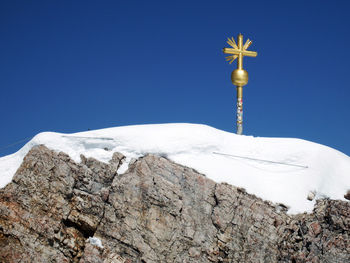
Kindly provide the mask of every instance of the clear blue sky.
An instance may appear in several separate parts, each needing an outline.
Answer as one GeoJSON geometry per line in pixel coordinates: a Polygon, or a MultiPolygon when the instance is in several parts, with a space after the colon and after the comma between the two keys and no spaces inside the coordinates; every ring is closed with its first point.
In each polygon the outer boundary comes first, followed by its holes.
{"type": "MultiPolygon", "coordinates": [[[[250,74],[249,84],[244,88],[244,134],[265,137],[293,137],[305,139],[330,146],[350,155],[349,123],[350,105],[349,65],[350,57],[350,1],[212,1],[113,1],[65,0],[53,1],[1,0],[0,5],[0,107],[1,115],[0,148],[43,131],[50,131],[67,133],[133,124],[185,122],[206,124],[227,131],[235,132],[235,90],[229,78],[234,66],[226,63],[222,48],[227,47],[226,38],[240,33],[254,41],[249,50],[258,52],[257,58],[245,58],[244,67],[250,74]]],[[[22,144],[0,150],[0,156],[15,152],[22,144]]]]}

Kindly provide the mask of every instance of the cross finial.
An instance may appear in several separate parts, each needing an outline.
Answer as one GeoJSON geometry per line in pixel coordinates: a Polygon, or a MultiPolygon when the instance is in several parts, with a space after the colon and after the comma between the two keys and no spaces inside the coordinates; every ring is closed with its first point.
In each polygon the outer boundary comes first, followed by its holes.
{"type": "Polygon", "coordinates": [[[248,72],[243,69],[243,56],[257,57],[257,52],[247,51],[248,47],[253,43],[248,38],[243,46],[243,35],[239,34],[237,38],[237,45],[233,37],[230,39],[229,37],[227,43],[233,48],[224,48],[223,51],[226,54],[232,54],[225,59],[231,64],[237,57],[237,68],[232,72],[231,77],[232,82],[237,88],[237,134],[242,134],[243,130],[243,88],[248,82],[248,72]]]}
{"type": "Polygon", "coordinates": [[[226,57],[226,59],[230,64],[237,58],[238,58],[237,63],[237,68],[239,69],[243,69],[243,56],[255,57],[257,56],[257,52],[251,51],[247,51],[248,47],[253,43],[248,38],[244,45],[243,44],[243,35],[239,33],[237,40],[238,46],[232,36],[231,40],[229,37],[227,43],[233,48],[224,48],[223,51],[226,54],[233,54],[230,56],[226,57]]]}

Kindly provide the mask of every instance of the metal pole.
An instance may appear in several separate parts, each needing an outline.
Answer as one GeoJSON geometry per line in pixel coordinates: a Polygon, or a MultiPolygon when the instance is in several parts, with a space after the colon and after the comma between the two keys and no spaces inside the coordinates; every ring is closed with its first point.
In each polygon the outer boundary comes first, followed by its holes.
{"type": "Polygon", "coordinates": [[[236,117],[237,127],[237,133],[238,135],[242,135],[243,131],[243,98],[242,94],[243,92],[243,88],[238,86],[237,89],[237,113],[236,117]]]}
{"type": "MultiPolygon", "coordinates": [[[[237,93],[237,113],[236,117],[237,127],[237,134],[242,136],[243,130],[243,90],[242,86],[238,86],[236,87],[237,93]]],[[[241,52],[240,51],[237,61],[237,66],[238,70],[243,70],[243,56],[241,52]]],[[[238,49],[241,50],[243,49],[243,37],[240,33],[238,36],[238,49]]]]}

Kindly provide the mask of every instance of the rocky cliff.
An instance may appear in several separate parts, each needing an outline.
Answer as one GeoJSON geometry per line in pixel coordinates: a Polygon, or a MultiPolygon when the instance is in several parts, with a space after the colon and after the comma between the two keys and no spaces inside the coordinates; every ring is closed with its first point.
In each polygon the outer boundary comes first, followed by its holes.
{"type": "Polygon", "coordinates": [[[350,262],[350,206],[348,202],[325,199],[318,201],[312,214],[286,215],[285,205],[267,202],[247,193],[242,189],[224,183],[218,184],[192,169],[179,165],[159,156],[147,155],[130,163],[129,168],[124,174],[118,174],[117,170],[125,158],[121,153],[115,153],[109,164],[82,156],[82,162],[78,164],[71,160],[66,154],[53,152],[44,146],[36,146],[28,153],[10,184],[0,190],[0,262],[114,262],[118,263],[135,262],[350,262]]]}

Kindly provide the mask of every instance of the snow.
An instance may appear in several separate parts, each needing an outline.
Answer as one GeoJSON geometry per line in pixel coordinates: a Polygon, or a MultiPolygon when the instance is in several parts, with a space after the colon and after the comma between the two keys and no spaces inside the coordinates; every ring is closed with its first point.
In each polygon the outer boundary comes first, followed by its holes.
{"type": "Polygon", "coordinates": [[[104,248],[100,239],[96,237],[89,237],[88,240],[91,244],[103,249],[104,248]]]}
{"type": "Polygon", "coordinates": [[[0,187],[4,187],[12,178],[28,151],[35,145],[43,144],[52,150],[66,152],[75,162],[80,162],[80,154],[106,162],[110,160],[114,152],[120,152],[126,156],[126,162],[118,169],[119,173],[127,172],[129,161],[149,153],[164,156],[171,160],[183,165],[193,168],[217,182],[226,182],[235,186],[245,188],[247,192],[276,203],[282,203],[290,208],[288,212],[292,214],[304,212],[311,212],[317,198],[327,198],[345,200],[344,195],[350,188],[350,157],[334,149],[315,143],[299,139],[287,138],[267,138],[239,135],[219,130],[205,125],[193,124],[159,124],[155,125],[142,125],[118,127],[70,134],[65,134],[46,132],[37,135],[21,149],[16,153],[0,158],[0,187]],[[307,200],[308,196],[314,196],[313,201],[307,200]]]}
{"type": "Polygon", "coordinates": [[[131,158],[130,157],[126,157],[124,162],[121,165],[117,171],[118,174],[122,174],[126,172],[128,168],[129,164],[131,160],[131,158]]]}

